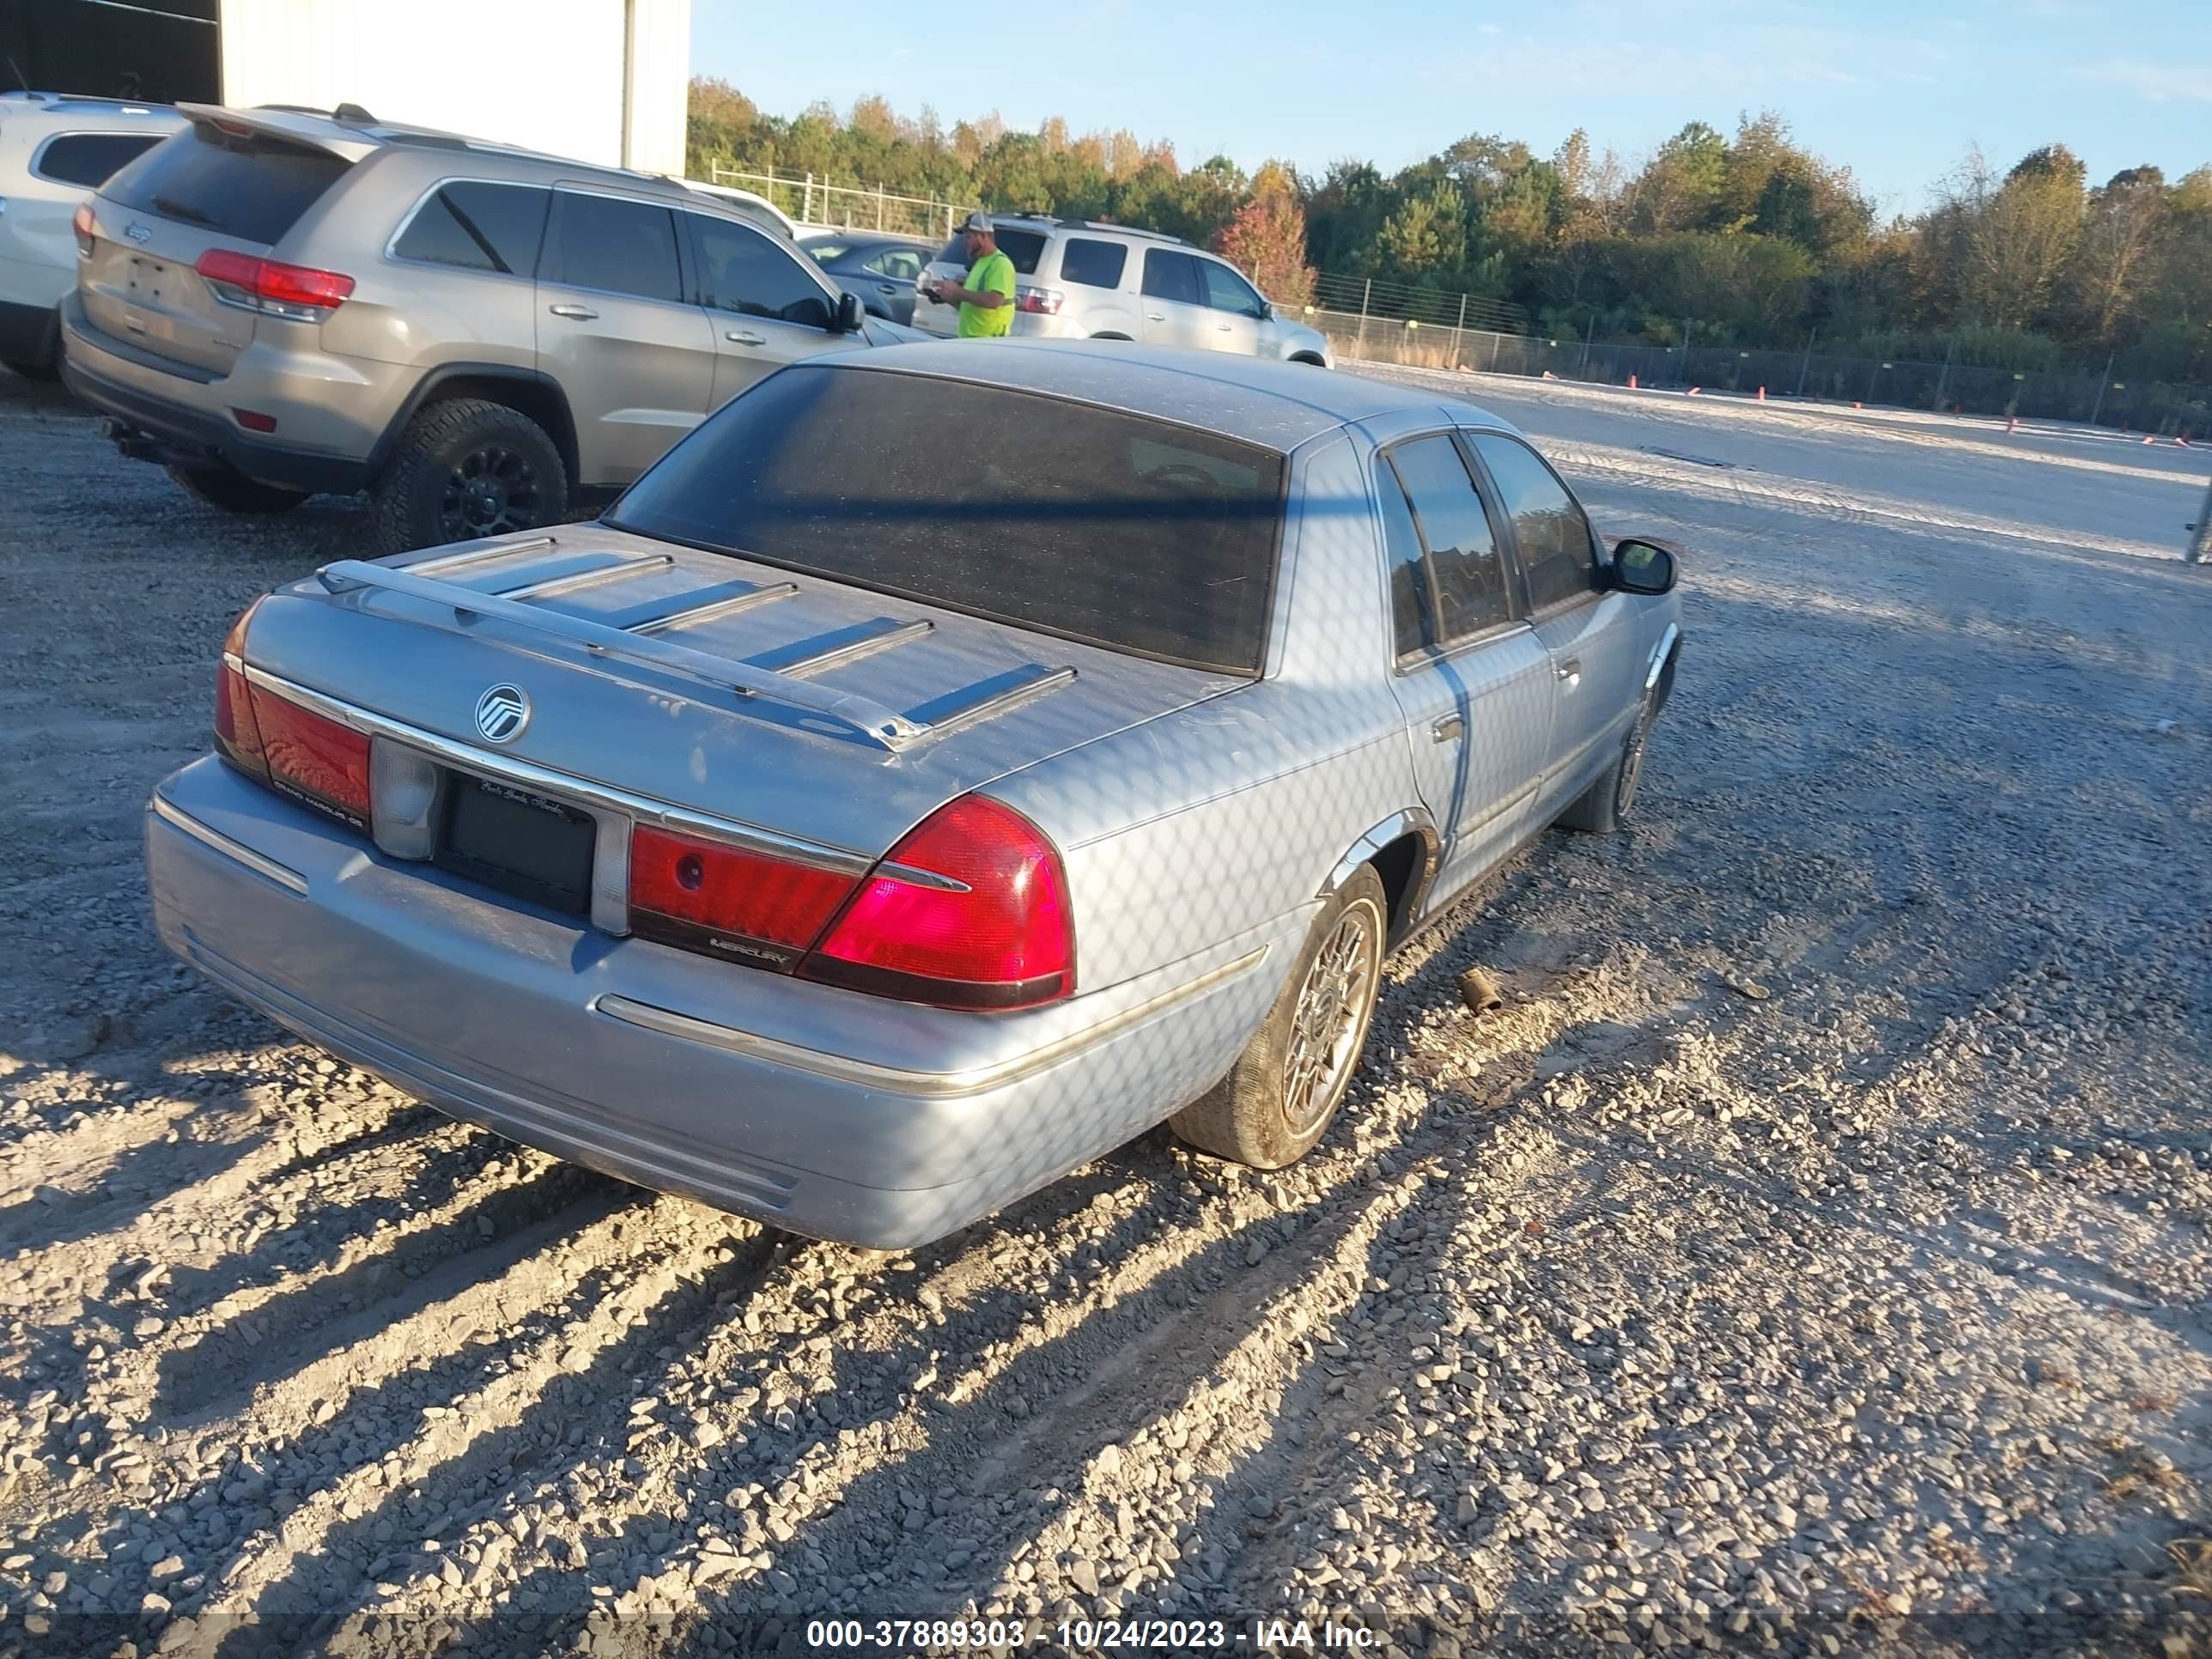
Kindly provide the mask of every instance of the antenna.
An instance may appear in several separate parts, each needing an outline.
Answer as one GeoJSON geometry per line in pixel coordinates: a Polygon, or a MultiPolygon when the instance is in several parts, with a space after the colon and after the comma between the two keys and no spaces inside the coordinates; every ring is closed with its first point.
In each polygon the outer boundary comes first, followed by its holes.
{"type": "Polygon", "coordinates": [[[27,93],[32,90],[29,82],[13,57],[9,55],[7,58],[8,66],[19,82],[22,90],[27,93]]]}

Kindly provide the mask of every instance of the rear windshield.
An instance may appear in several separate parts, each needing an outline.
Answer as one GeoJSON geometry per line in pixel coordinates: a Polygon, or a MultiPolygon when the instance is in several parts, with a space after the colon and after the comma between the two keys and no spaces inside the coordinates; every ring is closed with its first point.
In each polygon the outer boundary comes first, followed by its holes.
{"type": "Polygon", "coordinates": [[[708,421],[626,494],[609,518],[628,531],[751,558],[1160,660],[1249,675],[1261,671],[1286,463],[1281,455],[1197,429],[1079,403],[912,374],[810,365],[778,372],[708,421]]]}
{"type": "MultiPolygon", "coordinates": [[[[1008,256],[1018,275],[1034,275],[1046,244],[1046,236],[1041,233],[1001,227],[994,233],[998,249],[1008,256]]],[[[965,268],[970,264],[966,253],[964,235],[957,234],[941,249],[937,260],[965,268]]]]}
{"type": "Polygon", "coordinates": [[[351,165],[327,151],[258,135],[238,137],[197,121],[187,131],[173,137],[115,175],[103,193],[120,206],[265,246],[276,243],[351,165]]]}

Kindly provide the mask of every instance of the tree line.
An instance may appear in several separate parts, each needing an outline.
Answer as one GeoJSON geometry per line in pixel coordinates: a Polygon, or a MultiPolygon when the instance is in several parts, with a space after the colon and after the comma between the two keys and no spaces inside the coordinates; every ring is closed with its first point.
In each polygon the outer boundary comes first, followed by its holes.
{"type": "Polygon", "coordinates": [[[842,112],[820,102],[792,118],[767,114],[724,81],[696,79],[690,90],[688,163],[696,177],[712,166],[801,174],[903,194],[1143,226],[1218,248],[1248,270],[1279,304],[1307,303],[1316,270],[1519,304],[1544,333],[1674,343],[1801,348],[2030,371],[2104,369],[2142,380],[2212,382],[2212,165],[2169,182],[2157,167],[2130,167],[2098,184],[2063,143],[2045,144],[2006,168],[1972,152],[1937,186],[1926,212],[1881,222],[1848,168],[1813,155],[1772,112],[1741,116],[1732,136],[1696,121],[1632,161],[1576,132],[1547,157],[1512,139],[1475,134],[1389,176],[1364,161],[1338,161],[1316,175],[1273,160],[1249,175],[1224,156],[1185,167],[1167,142],[1142,143],[1128,131],[1075,134],[1057,117],[1032,131],[1012,130],[994,114],[945,125],[931,108],[904,117],[873,96],[842,112]]]}

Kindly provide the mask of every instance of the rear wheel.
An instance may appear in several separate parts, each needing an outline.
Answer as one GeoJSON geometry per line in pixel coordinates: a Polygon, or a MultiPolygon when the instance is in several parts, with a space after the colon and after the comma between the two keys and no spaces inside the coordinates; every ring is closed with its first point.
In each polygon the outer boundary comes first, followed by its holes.
{"type": "Polygon", "coordinates": [[[1224,1079],[1172,1120],[1172,1128],[1185,1141],[1216,1156],[1261,1168],[1280,1168],[1299,1159],[1320,1139],[1339,1105],[1364,1047],[1379,985],[1388,905],[1382,883],[1371,866],[1364,866],[1323,906],[1277,1005],[1224,1079]]]}
{"type": "Polygon", "coordinates": [[[191,467],[172,465],[166,469],[173,480],[200,500],[223,511],[239,514],[267,515],[289,512],[306,501],[308,492],[268,484],[248,477],[227,466],[191,467]]]}
{"type": "Polygon", "coordinates": [[[568,508],[568,481],[560,453],[543,428],[516,410],[486,399],[456,399],[432,404],[412,418],[372,491],[372,514],[379,548],[389,553],[520,531],[562,520],[568,508]]]}

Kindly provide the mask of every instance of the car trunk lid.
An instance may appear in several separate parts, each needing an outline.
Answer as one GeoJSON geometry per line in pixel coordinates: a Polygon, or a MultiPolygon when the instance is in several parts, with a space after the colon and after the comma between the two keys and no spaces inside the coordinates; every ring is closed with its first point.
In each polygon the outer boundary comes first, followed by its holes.
{"type": "Polygon", "coordinates": [[[936,808],[1016,769],[1248,683],[1239,677],[1149,660],[738,558],[685,549],[597,525],[438,550],[402,564],[343,562],[262,603],[253,620],[247,659],[256,670],[436,738],[462,769],[538,771],[869,860],[936,808]],[[520,693],[529,712],[518,730],[496,742],[478,727],[478,704],[501,685],[520,693]]]}

